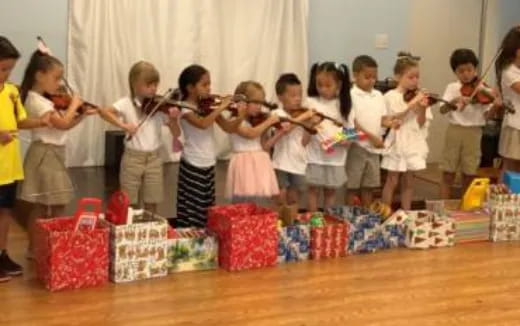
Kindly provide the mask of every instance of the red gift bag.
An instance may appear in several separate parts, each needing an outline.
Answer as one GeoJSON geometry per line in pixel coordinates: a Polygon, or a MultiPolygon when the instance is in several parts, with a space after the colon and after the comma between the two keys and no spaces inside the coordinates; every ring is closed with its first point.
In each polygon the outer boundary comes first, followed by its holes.
{"type": "Polygon", "coordinates": [[[109,228],[101,223],[97,223],[97,218],[101,211],[101,200],[93,198],[84,198],[79,201],[78,208],[74,216],[70,217],[47,219],[41,219],[37,221],[36,226],[35,253],[37,278],[45,284],[46,288],[52,291],[67,289],[75,289],[100,285],[108,282],[109,250],[109,228]],[[84,208],[88,205],[92,205],[95,209],[88,211],[84,208]]]}
{"type": "MultiPolygon", "coordinates": [[[[346,256],[346,251],[348,236],[348,225],[343,221],[334,217],[320,214],[323,219],[323,226],[311,226],[310,231],[310,258],[315,260],[327,258],[337,258],[346,256]]],[[[311,216],[316,213],[307,213],[305,214],[300,214],[297,219],[303,223],[309,223],[311,216]]]]}
{"type": "Polygon", "coordinates": [[[241,204],[217,206],[210,208],[208,214],[208,228],[217,234],[219,241],[219,265],[223,268],[229,271],[234,271],[272,266],[277,263],[278,234],[276,227],[278,214],[268,209],[260,207],[254,204],[248,203],[241,204]]]}

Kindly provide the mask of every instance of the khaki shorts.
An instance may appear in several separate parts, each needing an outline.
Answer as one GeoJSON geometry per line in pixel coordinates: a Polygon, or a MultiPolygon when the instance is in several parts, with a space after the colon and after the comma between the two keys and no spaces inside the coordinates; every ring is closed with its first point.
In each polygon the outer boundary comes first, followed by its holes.
{"type": "Polygon", "coordinates": [[[347,180],[347,189],[376,188],[380,186],[380,156],[377,154],[371,153],[360,146],[354,143],[350,148],[348,153],[346,166],[347,180]]]}
{"type": "Polygon", "coordinates": [[[33,203],[36,203],[48,206],[57,205],[66,205],[71,201],[74,195],[74,189],[65,164],[65,147],[49,144],[45,144],[40,141],[34,141],[30,146],[24,161],[24,169],[25,177],[20,190],[20,199],[33,203]]]}
{"type": "Polygon", "coordinates": [[[153,152],[143,152],[125,148],[121,163],[120,176],[120,181],[121,189],[127,193],[131,205],[139,205],[139,191],[141,190],[142,200],[147,204],[156,204],[162,202],[163,198],[163,163],[158,150],[153,152]]]}
{"type": "Polygon", "coordinates": [[[467,127],[453,124],[449,124],[446,133],[445,144],[443,154],[443,160],[441,165],[441,169],[446,172],[455,173],[459,170],[464,174],[469,176],[476,175],[480,164],[481,154],[481,149],[482,127],[467,127]]]}
{"type": "Polygon", "coordinates": [[[337,189],[343,187],[347,179],[347,177],[344,166],[332,166],[316,164],[308,163],[306,171],[306,183],[310,186],[327,188],[328,189],[337,189]]]}

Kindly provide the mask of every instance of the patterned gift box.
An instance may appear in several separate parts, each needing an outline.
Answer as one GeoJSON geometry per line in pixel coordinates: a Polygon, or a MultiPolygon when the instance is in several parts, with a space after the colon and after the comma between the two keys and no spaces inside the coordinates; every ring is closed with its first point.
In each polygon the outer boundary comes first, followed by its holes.
{"type": "Polygon", "coordinates": [[[478,209],[467,211],[461,210],[461,200],[435,200],[435,201],[426,201],[426,208],[441,216],[448,216],[454,219],[456,225],[455,242],[456,244],[469,243],[481,241],[489,241],[490,235],[490,215],[488,211],[484,209],[478,209]]]}
{"type": "Polygon", "coordinates": [[[491,224],[490,239],[493,241],[507,241],[520,240],[520,207],[499,207],[493,209],[491,213],[491,224]]]}
{"type": "MultiPolygon", "coordinates": [[[[53,291],[82,288],[102,285],[108,282],[109,248],[109,229],[102,223],[96,223],[94,230],[90,231],[75,230],[77,216],[64,218],[40,219],[36,222],[35,241],[35,251],[36,273],[37,278],[44,283],[47,289],[53,291]]],[[[99,209],[101,206],[101,201],[99,201],[99,209]]]]}
{"type": "Polygon", "coordinates": [[[278,239],[277,222],[278,214],[270,209],[263,208],[251,203],[243,203],[241,204],[215,206],[209,209],[208,216],[208,228],[217,234],[219,243],[219,265],[223,268],[229,271],[236,271],[277,265],[277,259],[278,239]]]}
{"type": "Polygon", "coordinates": [[[406,211],[410,220],[406,223],[405,232],[406,232],[405,243],[408,248],[426,249],[431,248],[451,246],[454,246],[455,228],[455,221],[449,217],[439,216],[430,211],[406,211]]]}
{"type": "MultiPolygon", "coordinates": [[[[332,208],[328,211],[332,214],[345,221],[349,224],[349,238],[347,250],[350,254],[372,253],[380,249],[383,249],[389,247],[384,237],[381,222],[381,217],[363,208],[355,206],[342,206],[332,208]]],[[[389,231],[394,228],[389,226],[389,231]]]]}
{"type": "Polygon", "coordinates": [[[520,195],[511,193],[508,187],[504,185],[491,185],[488,192],[488,204],[491,216],[490,239],[493,241],[505,241],[520,240],[520,195]]]}
{"type": "Polygon", "coordinates": [[[309,258],[310,240],[310,229],[309,225],[301,224],[296,225],[292,225],[281,228],[279,228],[278,263],[294,262],[297,261],[306,260],[309,258]]]}
{"type": "Polygon", "coordinates": [[[165,276],[167,275],[167,221],[162,217],[145,212],[140,216],[134,216],[133,223],[124,225],[115,225],[108,222],[110,229],[110,280],[116,283],[133,281],[165,276]]]}
{"type": "Polygon", "coordinates": [[[195,228],[179,228],[174,230],[168,240],[168,269],[170,273],[176,272],[202,270],[218,269],[218,243],[216,235],[205,229],[195,228]]]}
{"type": "Polygon", "coordinates": [[[408,214],[403,210],[398,210],[385,220],[382,224],[382,229],[383,237],[385,240],[385,244],[387,248],[391,248],[404,247],[406,238],[406,228],[407,224],[410,220],[408,214]]]}
{"type": "Polygon", "coordinates": [[[312,217],[320,218],[323,222],[323,225],[317,226],[310,225],[310,259],[338,258],[346,256],[346,252],[348,237],[348,225],[342,220],[333,216],[325,215],[322,213],[307,213],[298,215],[298,220],[303,223],[309,223],[312,217]]]}

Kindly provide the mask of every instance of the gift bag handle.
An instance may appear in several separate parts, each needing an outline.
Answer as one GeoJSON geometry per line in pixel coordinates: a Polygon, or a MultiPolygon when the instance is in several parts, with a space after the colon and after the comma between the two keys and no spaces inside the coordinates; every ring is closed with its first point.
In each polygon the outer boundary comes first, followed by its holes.
{"type": "Polygon", "coordinates": [[[75,227],[75,231],[78,231],[80,227],[84,224],[84,218],[86,214],[91,220],[89,223],[91,230],[95,229],[98,219],[102,209],[102,201],[97,198],[81,198],[78,203],[78,207],[74,215],[75,227]],[[87,208],[88,205],[91,205],[93,209],[89,211],[87,208]]]}

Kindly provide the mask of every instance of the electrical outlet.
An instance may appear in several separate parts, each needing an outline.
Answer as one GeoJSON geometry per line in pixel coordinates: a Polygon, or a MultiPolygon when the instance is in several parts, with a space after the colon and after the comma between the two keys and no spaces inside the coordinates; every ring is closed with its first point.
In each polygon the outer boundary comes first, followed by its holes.
{"type": "Polygon", "coordinates": [[[378,49],[387,49],[389,45],[389,38],[388,34],[385,33],[375,34],[375,48],[378,49]]]}

